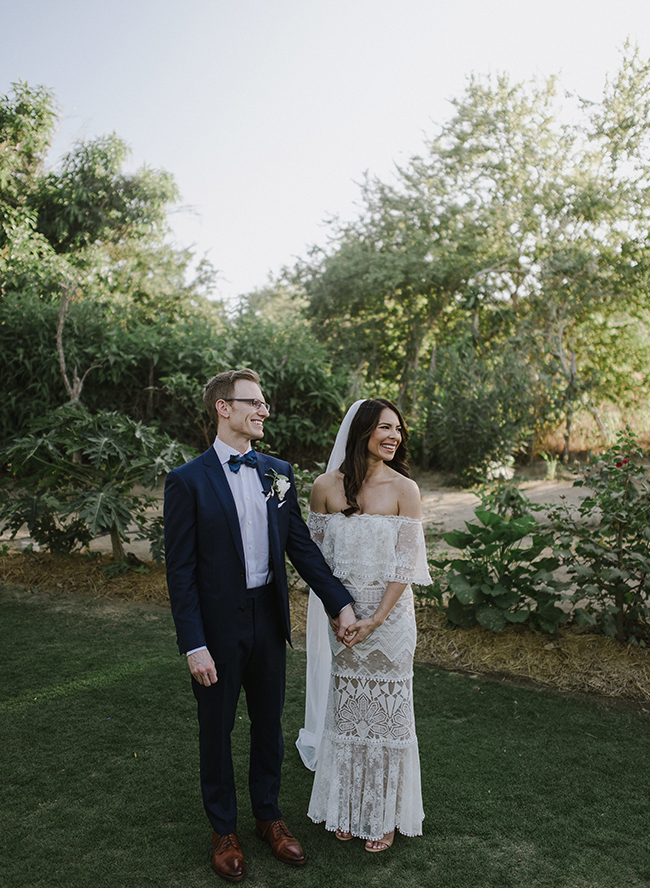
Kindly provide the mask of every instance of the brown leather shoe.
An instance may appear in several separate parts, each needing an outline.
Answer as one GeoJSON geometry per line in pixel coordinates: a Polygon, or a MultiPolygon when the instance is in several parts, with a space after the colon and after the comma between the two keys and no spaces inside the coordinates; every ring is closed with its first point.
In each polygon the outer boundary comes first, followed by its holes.
{"type": "Polygon", "coordinates": [[[302,847],[288,829],[283,819],[277,820],[263,821],[255,819],[255,832],[258,838],[267,842],[271,847],[273,855],[282,862],[295,866],[301,866],[305,864],[306,860],[302,847]]]}
{"type": "Polygon", "coordinates": [[[212,867],[217,874],[228,881],[235,882],[243,881],[245,874],[245,865],[242,850],[236,833],[221,835],[213,831],[212,838],[212,856],[211,861],[212,867]]]}

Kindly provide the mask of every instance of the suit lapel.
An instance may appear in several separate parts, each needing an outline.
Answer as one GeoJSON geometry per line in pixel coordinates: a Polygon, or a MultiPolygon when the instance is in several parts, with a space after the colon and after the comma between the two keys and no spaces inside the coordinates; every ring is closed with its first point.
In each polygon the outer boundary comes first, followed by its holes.
{"type": "MultiPolygon", "coordinates": [[[[264,453],[257,452],[257,470],[265,495],[270,491],[272,484],[272,479],[269,473],[267,476],[269,465],[268,459],[264,453]]],[[[271,499],[267,500],[267,506],[271,499]]]]}
{"type": "Polygon", "coordinates": [[[272,561],[276,563],[283,558],[280,542],[277,523],[277,507],[278,503],[277,496],[268,496],[273,484],[273,479],[270,474],[267,474],[270,467],[270,462],[264,453],[258,453],[257,470],[261,481],[264,492],[267,497],[266,503],[268,522],[270,552],[272,561]]]}
{"type": "Polygon", "coordinates": [[[244,567],[245,563],[239,520],[233,496],[223,468],[213,447],[204,453],[203,460],[206,474],[224,512],[230,529],[237,552],[244,567]]]}

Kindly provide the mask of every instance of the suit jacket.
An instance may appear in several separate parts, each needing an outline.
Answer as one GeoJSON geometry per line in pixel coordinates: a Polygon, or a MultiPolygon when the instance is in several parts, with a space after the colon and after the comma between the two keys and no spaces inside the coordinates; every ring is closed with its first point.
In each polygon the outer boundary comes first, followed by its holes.
{"type": "MultiPolygon", "coordinates": [[[[165,554],[168,590],[181,653],[206,645],[216,663],[227,660],[240,636],[239,630],[246,604],[246,578],[244,554],[235,502],[223,469],[214,448],[210,447],[205,453],[169,474],[165,485],[165,554]]],[[[265,491],[270,491],[272,484],[270,469],[289,478],[292,485],[281,503],[276,493],[267,499],[270,556],[284,633],[290,643],[289,603],[285,559],[285,551],[299,573],[321,599],[327,611],[333,616],[353,600],[341,583],[333,577],[318,548],[312,540],[301,516],[291,464],[258,452],[257,470],[265,491]]]]}

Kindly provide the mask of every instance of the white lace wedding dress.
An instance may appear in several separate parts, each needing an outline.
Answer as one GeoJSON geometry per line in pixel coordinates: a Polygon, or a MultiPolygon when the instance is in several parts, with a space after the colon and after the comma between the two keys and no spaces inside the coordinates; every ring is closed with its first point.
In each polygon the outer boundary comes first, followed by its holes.
{"type": "MultiPolygon", "coordinates": [[[[419,757],[413,710],[412,682],[416,632],[412,590],[408,584],[383,625],[351,649],[338,642],[333,632],[329,632],[332,655],[332,668],[324,730],[308,813],[313,822],[324,822],[328,830],[342,829],[364,839],[379,839],[397,827],[404,835],[421,835],[423,816],[419,757]]],[[[324,514],[310,513],[308,523],[312,535],[332,570],[354,597],[357,618],[371,617],[382,598],[388,582],[431,584],[421,521],[400,516],[324,514]]]]}

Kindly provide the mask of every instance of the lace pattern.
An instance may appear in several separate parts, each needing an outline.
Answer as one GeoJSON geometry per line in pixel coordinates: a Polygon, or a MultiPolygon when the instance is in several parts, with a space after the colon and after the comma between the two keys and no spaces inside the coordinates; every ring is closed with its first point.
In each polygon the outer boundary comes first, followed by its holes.
{"type": "Polygon", "coordinates": [[[385,586],[390,581],[427,585],[431,583],[427,565],[426,550],[421,520],[402,516],[386,515],[353,515],[347,517],[341,513],[325,514],[310,512],[308,518],[309,531],[336,577],[362,589],[368,582],[385,586]]]}
{"type": "MultiPolygon", "coordinates": [[[[421,835],[423,814],[419,758],[413,713],[412,670],[416,633],[412,591],[409,584],[384,623],[364,641],[349,649],[339,643],[331,629],[332,669],[324,730],[308,814],[316,822],[324,822],[327,830],[343,829],[365,839],[379,839],[396,827],[405,835],[421,835]]],[[[372,615],[382,598],[388,581],[430,583],[421,521],[400,516],[323,514],[310,513],[308,523],[312,534],[334,574],[339,577],[355,598],[355,612],[360,619],[372,615]]]]}

